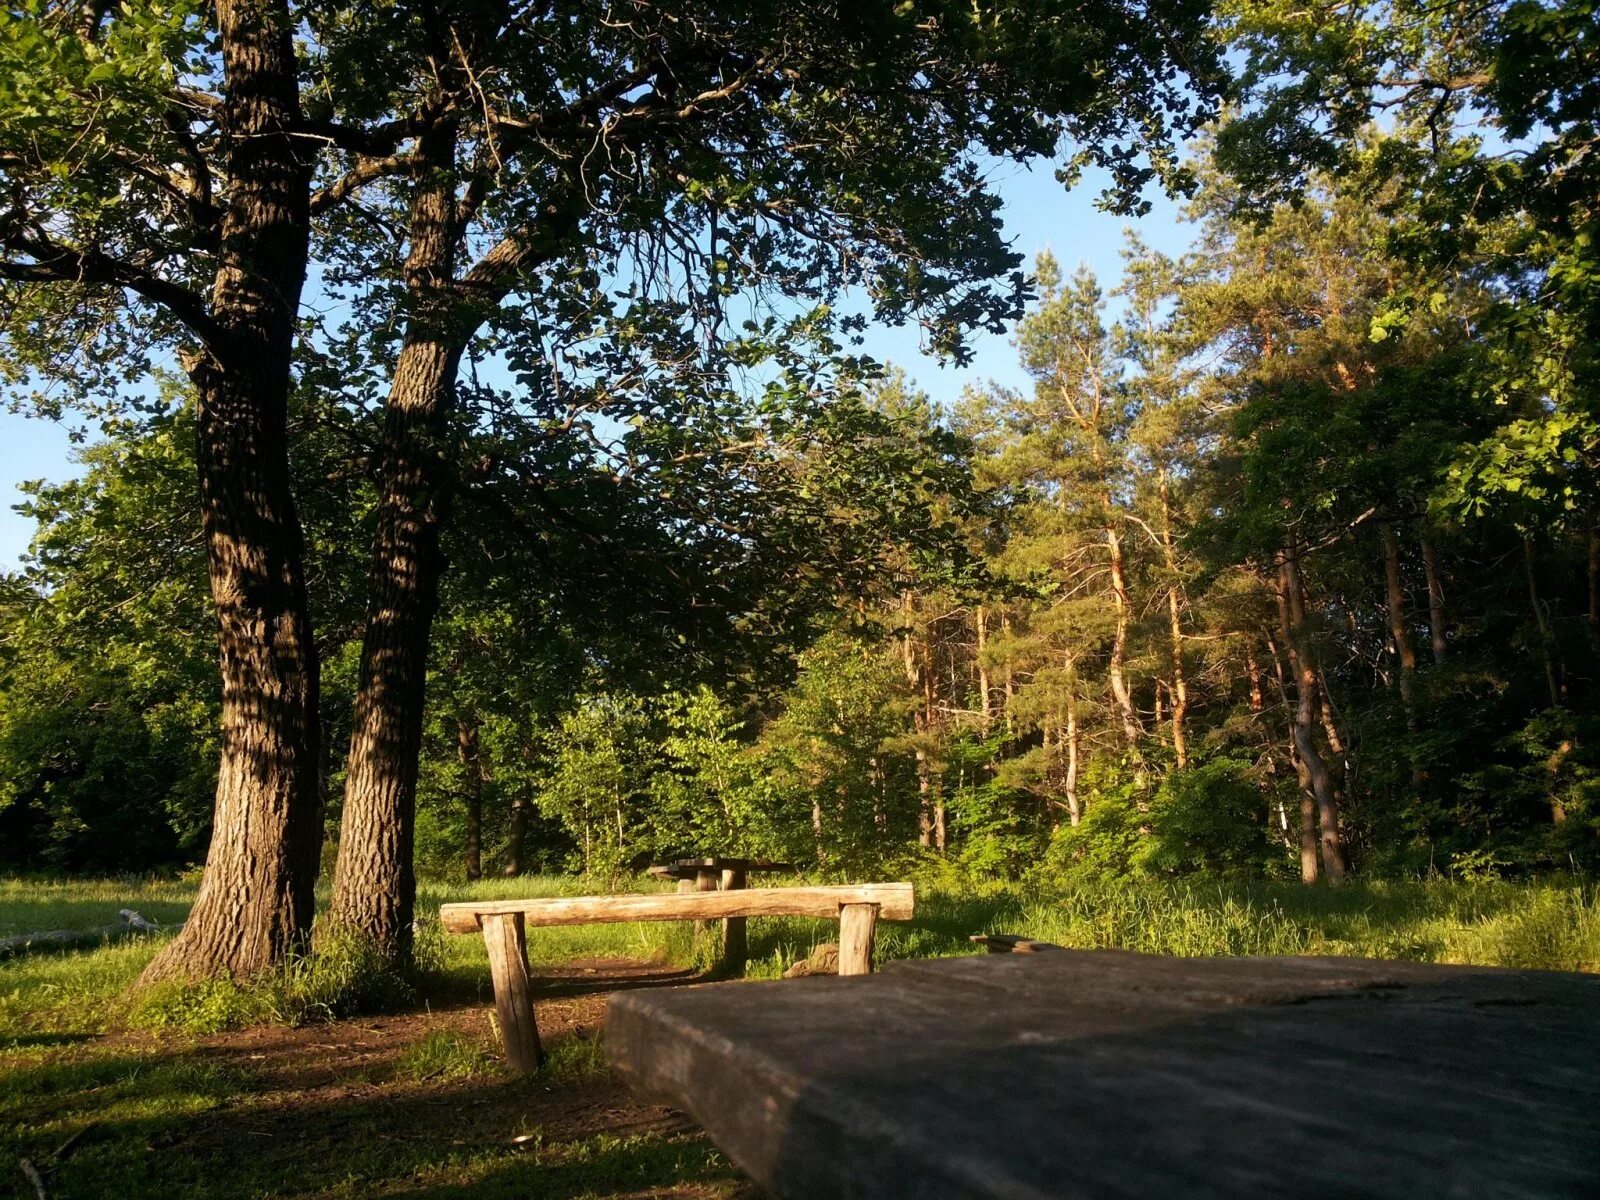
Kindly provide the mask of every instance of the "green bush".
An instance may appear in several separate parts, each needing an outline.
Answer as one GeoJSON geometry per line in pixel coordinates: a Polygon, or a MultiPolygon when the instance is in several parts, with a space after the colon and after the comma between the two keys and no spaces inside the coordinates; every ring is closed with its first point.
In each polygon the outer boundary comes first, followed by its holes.
{"type": "Polygon", "coordinates": [[[1135,863],[1143,870],[1158,874],[1261,874],[1271,852],[1266,834],[1267,811],[1261,792],[1245,777],[1251,765],[1237,760],[1222,759],[1168,775],[1157,789],[1148,818],[1152,835],[1139,850],[1135,863]]]}

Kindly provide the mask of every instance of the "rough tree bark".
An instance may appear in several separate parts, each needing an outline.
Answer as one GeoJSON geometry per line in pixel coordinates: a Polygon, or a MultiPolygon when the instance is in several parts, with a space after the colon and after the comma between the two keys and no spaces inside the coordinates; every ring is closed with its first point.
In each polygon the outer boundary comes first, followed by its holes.
{"type": "Polygon", "coordinates": [[[409,956],[415,897],[413,854],[415,792],[423,722],[427,655],[442,568],[440,538],[450,499],[447,461],[441,444],[465,341],[456,297],[455,266],[459,233],[455,215],[454,132],[444,127],[419,138],[419,166],[410,219],[411,240],[404,271],[411,311],[386,406],[378,516],[368,583],[367,614],[347,773],[339,852],[329,922],[331,928],[357,931],[393,962],[409,956]]]}
{"type": "Polygon", "coordinates": [[[292,499],[288,469],[287,408],[294,327],[309,254],[310,148],[293,136],[301,121],[292,21],[283,0],[220,0],[215,8],[224,75],[221,118],[228,135],[228,207],[223,218],[210,313],[218,331],[205,350],[185,362],[197,393],[199,491],[211,591],[217,615],[222,692],[222,745],[211,839],[201,886],[184,931],[149,964],[139,984],[170,978],[255,973],[281,961],[309,932],[320,843],[318,666],[307,605],[301,528],[292,499]]]}

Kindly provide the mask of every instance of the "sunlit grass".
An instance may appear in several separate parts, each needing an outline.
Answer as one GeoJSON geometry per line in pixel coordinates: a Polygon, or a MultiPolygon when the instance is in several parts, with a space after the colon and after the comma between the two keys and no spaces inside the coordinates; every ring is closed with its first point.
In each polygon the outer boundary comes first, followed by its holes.
{"type": "MultiPolygon", "coordinates": [[[[972,954],[971,933],[1018,933],[1073,948],[1115,948],[1186,956],[1325,954],[1560,970],[1600,970],[1600,915],[1594,887],[1576,882],[1355,882],[1340,890],[1283,883],[1199,881],[1165,883],[937,885],[919,888],[917,920],[879,926],[879,957],[886,959],[972,954]]],[[[97,1033],[131,1015],[122,997],[162,940],[144,938],[88,950],[21,955],[0,963],[0,1039],[97,1033]]],[[[356,956],[326,955],[299,965],[270,998],[226,982],[173,998],[166,1009],[144,1000],[145,1023],[206,1032],[264,1020],[294,1023],[360,1007],[404,1005],[408,996],[362,992],[373,980],[356,956]]],[[[49,881],[0,879],[0,930],[104,925],[124,906],[167,924],[181,920],[194,891],[190,882],[143,879],[49,881]]],[[[530,928],[527,941],[533,973],[579,959],[612,958],[690,966],[709,962],[688,921],[530,928]]],[[[749,978],[772,978],[837,934],[835,922],[798,918],[751,920],[749,978]]],[[[488,979],[482,939],[423,929],[431,970],[416,985],[422,999],[435,990],[480,992],[488,979]]],[[[426,923],[448,901],[585,894],[594,886],[580,878],[531,876],[463,884],[423,884],[417,910],[426,923]]],[[[638,880],[634,890],[662,890],[654,881],[638,880]]]]}

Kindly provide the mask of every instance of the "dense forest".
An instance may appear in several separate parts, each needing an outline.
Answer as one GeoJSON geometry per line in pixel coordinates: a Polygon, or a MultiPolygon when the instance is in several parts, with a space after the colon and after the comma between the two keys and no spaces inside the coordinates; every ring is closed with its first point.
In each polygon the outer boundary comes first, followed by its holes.
{"type": "Polygon", "coordinates": [[[838,877],[917,866],[981,877],[1226,873],[1303,879],[1592,871],[1600,864],[1600,411],[1595,128],[1600,42],[1582,5],[1287,5],[1241,0],[1218,14],[1181,2],[1142,33],[1114,3],[997,32],[886,5],[817,23],[807,6],[639,6],[631,21],[602,21],[576,3],[564,24],[470,4],[421,9],[390,29],[382,13],[302,14],[318,90],[295,93],[289,38],[239,27],[293,118],[251,113],[171,79],[219,72],[200,7],[102,11],[80,38],[28,39],[55,11],[0,26],[9,62],[31,61],[40,91],[9,90],[0,161],[12,186],[0,217],[6,390],[15,403],[94,424],[79,479],[28,484],[33,552],[0,582],[0,859],[9,867],[111,872],[198,863],[282,862],[238,886],[296,899],[256,944],[228,946],[200,913],[153,972],[260,965],[305,928],[317,865],[335,880],[330,916],[404,952],[417,871],[463,877],[572,869],[606,880],[681,852],[767,855],[838,877]],[[1049,158],[1064,143],[1110,184],[1106,203],[1137,213],[1146,186],[1183,195],[1192,248],[1167,257],[1130,235],[1118,280],[1072,269],[1073,229],[1032,264],[1005,246],[985,164],[1049,158]],[[865,321],[921,322],[929,347],[962,361],[968,330],[1010,328],[1027,386],[941,390],[859,353],[865,321]],[[219,132],[249,118],[318,132],[316,161],[219,132]],[[238,263],[276,263],[284,277],[252,294],[238,263]]]}

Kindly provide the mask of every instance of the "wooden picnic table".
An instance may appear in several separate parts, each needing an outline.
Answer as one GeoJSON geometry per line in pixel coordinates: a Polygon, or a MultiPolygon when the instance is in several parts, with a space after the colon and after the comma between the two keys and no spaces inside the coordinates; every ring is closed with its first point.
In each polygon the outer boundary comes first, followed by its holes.
{"type": "Polygon", "coordinates": [[[1332,958],[1177,959],[1112,951],[1065,951],[895,963],[877,975],[617,993],[609,1003],[605,1040],[612,1063],[637,1089],[689,1113],[745,1172],[781,1200],[809,1198],[1102,1197],[1596,1197],[1600,1189],[1600,977],[1332,958]]]}
{"type": "MultiPolygon", "coordinates": [[[[709,856],[683,858],[648,868],[648,873],[653,877],[676,880],[678,892],[733,890],[746,888],[751,873],[793,873],[798,869],[792,864],[740,857],[709,856]]],[[[722,971],[731,974],[743,974],[748,957],[747,920],[741,916],[724,919],[719,960],[722,971]]],[[[706,931],[707,922],[696,922],[697,935],[706,931]]]]}

